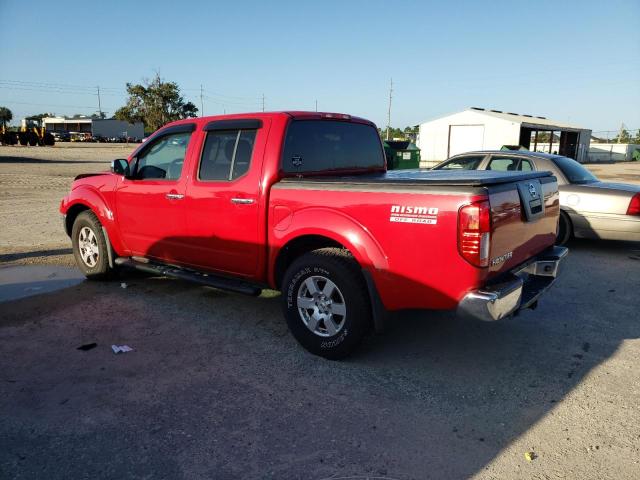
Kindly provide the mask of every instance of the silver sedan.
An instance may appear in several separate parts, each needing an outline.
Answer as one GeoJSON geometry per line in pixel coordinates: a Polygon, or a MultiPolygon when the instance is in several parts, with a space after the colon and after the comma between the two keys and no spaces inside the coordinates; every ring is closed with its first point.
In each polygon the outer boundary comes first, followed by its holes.
{"type": "Polygon", "coordinates": [[[599,180],[581,164],[567,157],[537,152],[521,151],[478,151],[457,155],[437,165],[432,169],[457,169],[513,171],[550,171],[556,176],[559,185],[561,213],[559,222],[557,243],[564,245],[571,237],[616,240],[640,241],[640,185],[603,182],[599,180]]]}

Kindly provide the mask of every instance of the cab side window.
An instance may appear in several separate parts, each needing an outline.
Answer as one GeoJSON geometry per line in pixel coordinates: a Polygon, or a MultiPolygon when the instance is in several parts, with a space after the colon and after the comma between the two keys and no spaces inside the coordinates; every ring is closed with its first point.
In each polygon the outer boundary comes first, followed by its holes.
{"type": "Polygon", "coordinates": [[[250,165],[257,129],[234,129],[232,130],[213,130],[208,132],[202,154],[198,172],[198,179],[202,181],[229,181],[234,180],[242,176],[248,171],[250,165]]]}
{"type": "Polygon", "coordinates": [[[155,140],[137,159],[135,178],[143,180],[145,179],[176,180],[180,178],[187,148],[191,135],[189,132],[182,132],[163,136],[155,140]]]}

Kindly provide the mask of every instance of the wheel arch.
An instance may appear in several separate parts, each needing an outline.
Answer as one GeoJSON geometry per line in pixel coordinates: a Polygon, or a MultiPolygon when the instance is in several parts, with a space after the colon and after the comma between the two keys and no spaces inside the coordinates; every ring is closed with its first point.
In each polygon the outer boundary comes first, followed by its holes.
{"type": "Polygon", "coordinates": [[[315,234],[307,234],[295,237],[291,239],[279,250],[274,263],[273,272],[273,284],[279,289],[281,285],[284,275],[288,267],[298,258],[302,255],[311,251],[323,248],[339,248],[347,250],[353,257],[353,252],[334,239],[323,235],[315,234]]]}
{"type": "Polygon", "coordinates": [[[64,221],[65,231],[70,238],[71,236],[74,222],[78,216],[84,211],[88,210],[93,211],[90,207],[83,203],[77,203],[68,208],[64,221]]]}

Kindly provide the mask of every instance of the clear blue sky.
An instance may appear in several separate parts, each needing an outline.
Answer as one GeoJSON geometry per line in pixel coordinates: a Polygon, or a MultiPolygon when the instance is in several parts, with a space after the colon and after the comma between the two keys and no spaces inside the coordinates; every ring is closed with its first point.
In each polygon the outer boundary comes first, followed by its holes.
{"type": "Polygon", "coordinates": [[[96,85],[102,86],[102,108],[111,114],[125,102],[125,82],[139,82],[158,70],[165,79],[177,82],[190,100],[200,107],[199,90],[201,83],[206,91],[204,114],[261,110],[261,95],[265,93],[267,110],[296,109],[314,110],[317,98],[319,110],[344,112],[367,117],[384,127],[386,121],[389,81],[393,76],[394,90],[391,125],[403,127],[471,106],[477,106],[545,116],[598,130],[617,129],[622,121],[630,128],[640,128],[640,1],[428,2],[328,1],[247,1],[237,2],[157,1],[61,2],[0,0],[0,104],[10,107],[16,117],[48,111],[59,114],[92,113],[97,110],[96,85]]]}

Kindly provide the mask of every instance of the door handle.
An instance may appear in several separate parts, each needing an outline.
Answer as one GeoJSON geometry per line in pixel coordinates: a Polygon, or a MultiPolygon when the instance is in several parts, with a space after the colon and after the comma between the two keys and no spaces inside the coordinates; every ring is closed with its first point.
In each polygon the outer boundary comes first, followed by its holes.
{"type": "Polygon", "coordinates": [[[174,200],[180,200],[184,198],[184,194],[172,193],[167,193],[166,196],[167,199],[174,200]]]}
{"type": "Polygon", "coordinates": [[[237,204],[252,204],[256,201],[254,199],[242,198],[232,198],[231,201],[232,203],[237,204]]]}

